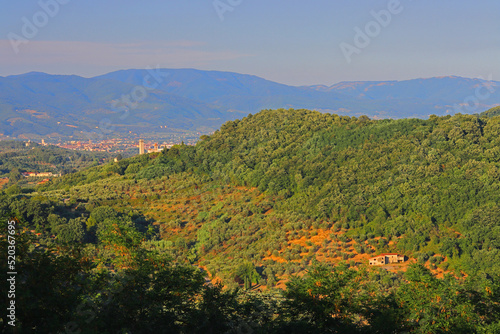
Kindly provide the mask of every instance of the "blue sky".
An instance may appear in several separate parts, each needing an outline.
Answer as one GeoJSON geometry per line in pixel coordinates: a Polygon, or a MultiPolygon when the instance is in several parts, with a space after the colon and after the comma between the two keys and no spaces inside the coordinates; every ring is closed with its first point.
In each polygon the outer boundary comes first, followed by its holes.
{"type": "Polygon", "coordinates": [[[88,77],[120,69],[153,67],[184,68],[231,71],[257,75],[273,81],[294,85],[324,84],[329,85],[342,81],[369,80],[401,80],[414,78],[453,75],[490,78],[500,81],[500,1],[496,0],[432,0],[286,0],[143,0],[49,0],[31,1],[4,1],[0,15],[0,76],[36,71],[58,74],[75,74],[88,77]],[[373,13],[389,13],[377,21],[373,13]]]}

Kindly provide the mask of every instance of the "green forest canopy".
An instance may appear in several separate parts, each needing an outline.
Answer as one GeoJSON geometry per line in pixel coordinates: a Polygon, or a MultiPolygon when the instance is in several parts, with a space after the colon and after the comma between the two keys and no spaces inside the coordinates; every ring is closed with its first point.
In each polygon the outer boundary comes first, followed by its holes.
{"type": "MultiPolygon", "coordinates": [[[[306,110],[281,110],[268,110],[225,124],[211,136],[203,136],[196,146],[179,145],[161,153],[139,156],[66,176],[39,187],[37,193],[4,199],[4,210],[11,210],[43,235],[56,234],[59,242],[82,242],[103,267],[126,267],[127,261],[109,254],[109,244],[119,244],[126,241],[106,241],[113,226],[143,239],[140,248],[155,250],[172,257],[177,263],[196,263],[230,282],[234,274],[249,287],[258,282],[272,287],[279,276],[309,270],[312,276],[291,281],[285,296],[292,304],[288,319],[300,319],[310,326],[360,329],[363,324],[352,320],[361,316],[358,312],[342,314],[337,302],[349,309],[361,301],[343,301],[334,293],[319,310],[314,304],[315,295],[308,292],[317,282],[328,287],[317,296],[329,295],[340,287],[331,284],[337,280],[322,270],[316,279],[310,266],[317,255],[332,247],[328,243],[335,241],[342,251],[336,255],[345,260],[350,259],[345,247],[353,245],[357,253],[389,250],[398,251],[429,265],[465,272],[478,281],[458,284],[451,276],[447,281],[438,280],[416,268],[417,276],[409,277],[394,276],[399,282],[393,290],[388,284],[383,290],[386,294],[373,309],[384,305],[389,312],[377,314],[386,318],[395,313],[394,331],[406,329],[412,332],[469,331],[483,323],[491,333],[499,313],[486,320],[479,309],[468,315],[472,322],[468,324],[459,321],[460,316],[449,314],[439,323],[441,306],[432,304],[424,290],[433,285],[434,298],[447,298],[458,310],[476,304],[480,288],[491,298],[500,273],[500,211],[499,207],[500,165],[500,117],[479,115],[432,116],[428,119],[380,120],[332,115],[306,110]],[[343,232],[340,238],[334,236],[324,245],[308,245],[308,249],[288,249],[294,236],[310,236],[319,229],[343,232]],[[423,314],[398,314],[391,303],[395,299],[402,304],[416,302],[408,297],[419,295],[423,314]],[[466,299],[450,300],[453,293],[467,286],[466,299]],[[285,264],[264,259],[271,253],[283,257],[285,264]],[[339,322],[331,323],[332,313],[339,322]],[[413,319],[410,325],[401,319],[413,319]]],[[[381,319],[374,315],[362,314],[368,325],[373,326],[381,319]]],[[[371,277],[365,290],[380,279],[371,277]]],[[[125,249],[134,244],[127,241],[125,249]]]]}

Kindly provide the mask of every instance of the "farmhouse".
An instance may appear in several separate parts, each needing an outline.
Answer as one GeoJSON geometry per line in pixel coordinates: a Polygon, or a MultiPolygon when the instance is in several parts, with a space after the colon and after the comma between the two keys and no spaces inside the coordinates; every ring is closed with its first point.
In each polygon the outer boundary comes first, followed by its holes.
{"type": "Polygon", "coordinates": [[[395,253],[385,253],[369,259],[369,264],[372,265],[383,265],[393,263],[401,263],[405,261],[405,256],[403,255],[399,255],[395,253]]]}

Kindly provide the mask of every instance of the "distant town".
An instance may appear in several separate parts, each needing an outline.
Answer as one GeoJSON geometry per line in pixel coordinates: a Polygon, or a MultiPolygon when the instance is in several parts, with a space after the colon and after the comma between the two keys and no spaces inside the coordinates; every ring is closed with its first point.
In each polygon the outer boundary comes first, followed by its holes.
{"type": "Polygon", "coordinates": [[[169,148],[177,144],[183,143],[187,145],[194,145],[197,140],[191,139],[186,142],[182,141],[179,142],[175,141],[160,141],[160,142],[149,139],[108,139],[97,141],[87,140],[89,141],[78,140],[64,141],[52,143],[47,143],[43,138],[39,144],[45,146],[50,144],[59,147],[67,149],[76,150],[101,152],[105,152],[121,154],[127,156],[146,153],[159,152],[166,148],[169,148]]]}

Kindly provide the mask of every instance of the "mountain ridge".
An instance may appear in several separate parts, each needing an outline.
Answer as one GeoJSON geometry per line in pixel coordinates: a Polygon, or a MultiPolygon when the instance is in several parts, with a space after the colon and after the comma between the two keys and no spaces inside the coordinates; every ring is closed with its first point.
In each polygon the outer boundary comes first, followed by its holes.
{"type": "Polygon", "coordinates": [[[454,76],[414,79],[398,81],[363,81],[341,82],[331,85],[291,86],[275,82],[253,75],[219,71],[206,71],[194,69],[159,69],[120,70],[89,78],[73,75],[58,75],[36,72],[0,77],[0,134],[10,137],[34,138],[48,135],[73,138],[84,138],[89,135],[118,137],[130,134],[142,135],[147,134],[163,135],[174,130],[195,133],[210,133],[225,122],[267,109],[288,108],[305,108],[351,116],[367,115],[372,118],[425,118],[432,114],[478,113],[500,104],[500,82],[454,76]],[[103,130],[103,122],[114,130],[103,130]]]}

